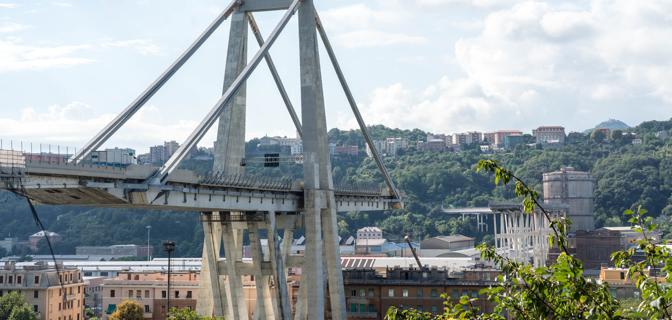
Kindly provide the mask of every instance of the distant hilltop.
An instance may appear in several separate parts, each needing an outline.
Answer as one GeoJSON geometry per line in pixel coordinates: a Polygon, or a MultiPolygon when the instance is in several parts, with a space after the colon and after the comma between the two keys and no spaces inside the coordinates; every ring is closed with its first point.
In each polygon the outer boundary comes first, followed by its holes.
{"type": "Polygon", "coordinates": [[[631,127],[625,123],[619,120],[615,119],[609,119],[598,124],[593,128],[585,130],[584,133],[589,133],[593,131],[595,129],[602,128],[600,129],[619,130],[630,129],[631,127]]]}

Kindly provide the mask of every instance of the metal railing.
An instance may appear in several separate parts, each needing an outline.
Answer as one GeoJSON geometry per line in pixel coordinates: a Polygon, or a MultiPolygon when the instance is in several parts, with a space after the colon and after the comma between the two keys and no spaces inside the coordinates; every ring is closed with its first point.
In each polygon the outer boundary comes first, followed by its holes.
{"type": "Polygon", "coordinates": [[[242,175],[226,175],[221,172],[202,178],[200,182],[201,184],[222,186],[235,188],[256,189],[261,189],[277,191],[288,191],[292,189],[293,179],[286,177],[278,178],[242,175]]]}

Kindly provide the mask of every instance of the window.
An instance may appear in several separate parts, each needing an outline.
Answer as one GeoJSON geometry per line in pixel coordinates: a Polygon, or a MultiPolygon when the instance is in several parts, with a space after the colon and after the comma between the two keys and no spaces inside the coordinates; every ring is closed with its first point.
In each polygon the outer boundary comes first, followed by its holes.
{"type": "Polygon", "coordinates": [[[625,273],[624,272],[620,272],[620,279],[623,280],[625,279],[625,273]]]}
{"type": "Polygon", "coordinates": [[[174,293],[175,293],[175,298],[179,298],[179,291],[176,290],[174,293]]]}
{"type": "Polygon", "coordinates": [[[392,288],[390,289],[388,289],[388,297],[394,297],[394,289],[392,288]]]}
{"type": "Polygon", "coordinates": [[[39,284],[39,276],[35,276],[34,279],[34,284],[39,284]]]}
{"type": "Polygon", "coordinates": [[[142,296],[142,291],[140,290],[136,290],[136,298],[140,299],[142,296]]]}
{"type": "Polygon", "coordinates": [[[361,297],[365,297],[366,295],[366,293],[365,289],[360,289],[359,292],[359,296],[361,297]]]}
{"type": "Polygon", "coordinates": [[[11,284],[13,283],[13,276],[8,276],[8,283],[11,284]]]}
{"type": "Polygon", "coordinates": [[[431,312],[433,313],[437,313],[438,311],[438,307],[436,306],[432,306],[431,308],[431,312]]]}
{"type": "Polygon", "coordinates": [[[38,311],[38,305],[33,305],[33,310],[36,314],[38,311]]]}
{"type": "Polygon", "coordinates": [[[110,297],[115,297],[115,290],[110,290],[110,297]]]}
{"type": "Polygon", "coordinates": [[[416,296],[419,297],[423,297],[424,295],[423,289],[422,288],[418,288],[416,292],[416,296]]]}
{"type": "Polygon", "coordinates": [[[39,292],[38,290],[34,290],[33,295],[34,298],[38,298],[39,296],[39,292]]]}
{"type": "Polygon", "coordinates": [[[192,291],[187,291],[187,293],[186,298],[191,299],[192,297],[192,291]]]}
{"type": "Polygon", "coordinates": [[[102,271],[104,272],[100,272],[100,276],[102,276],[106,277],[110,274],[106,271],[102,271]]]}
{"type": "Polygon", "coordinates": [[[80,294],[81,292],[81,287],[82,286],[78,287],[77,293],[80,294]]]}
{"type": "Polygon", "coordinates": [[[0,284],[4,283],[4,276],[0,276],[0,284]]]}
{"type": "Polygon", "coordinates": [[[144,305],[144,311],[145,313],[149,313],[150,311],[150,309],[149,305],[144,305]]]}
{"type": "Polygon", "coordinates": [[[402,296],[404,297],[408,297],[408,289],[403,289],[402,292],[402,296]]]}
{"type": "Polygon", "coordinates": [[[131,280],[131,274],[129,274],[131,273],[127,274],[127,280],[131,280]]]}
{"type": "Polygon", "coordinates": [[[22,276],[17,276],[17,284],[21,284],[22,282],[22,276]]]}
{"type": "Polygon", "coordinates": [[[356,313],[357,311],[357,304],[353,303],[351,303],[350,306],[350,312],[352,313],[356,313]]]}
{"type": "Polygon", "coordinates": [[[150,292],[149,290],[145,290],[144,295],[145,298],[150,298],[150,292]]]}
{"type": "Polygon", "coordinates": [[[128,296],[130,299],[133,295],[133,290],[129,290],[128,292],[128,296]]]}
{"type": "Polygon", "coordinates": [[[139,275],[135,275],[134,278],[134,280],[139,280],[139,275]]]}
{"type": "Polygon", "coordinates": [[[167,293],[164,289],[164,291],[162,291],[162,298],[167,298],[167,293]]]}
{"type": "Polygon", "coordinates": [[[351,289],[351,296],[357,296],[357,290],[353,289],[352,291],[351,289]]]}
{"type": "Polygon", "coordinates": [[[471,293],[471,297],[474,298],[478,298],[478,292],[477,290],[473,290],[471,293]]]}
{"type": "Polygon", "coordinates": [[[366,312],[366,305],[364,304],[360,304],[359,307],[359,311],[362,312],[366,312]]]}
{"type": "Polygon", "coordinates": [[[439,296],[438,293],[437,289],[433,289],[435,288],[431,289],[430,296],[433,297],[437,297],[439,296]]]}
{"type": "Polygon", "coordinates": [[[62,308],[62,305],[59,301],[58,308],[59,312],[62,308]]]}
{"type": "Polygon", "coordinates": [[[373,288],[369,288],[368,291],[368,295],[369,297],[373,297],[375,296],[375,292],[373,288]]]}
{"type": "Polygon", "coordinates": [[[376,312],[375,308],[373,304],[369,304],[368,307],[368,312],[376,312]]]}
{"type": "Polygon", "coordinates": [[[0,291],[0,297],[4,296],[3,295],[3,291],[1,289],[0,291]]]}

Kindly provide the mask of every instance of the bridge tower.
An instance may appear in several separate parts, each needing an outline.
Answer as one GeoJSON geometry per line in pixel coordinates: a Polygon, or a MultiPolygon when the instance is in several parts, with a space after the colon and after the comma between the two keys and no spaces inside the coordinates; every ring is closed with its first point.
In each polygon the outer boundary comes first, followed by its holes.
{"type": "MultiPolygon", "coordinates": [[[[204,315],[223,316],[228,319],[291,319],[292,311],[286,280],[288,266],[301,266],[302,270],[298,300],[294,312],[295,319],[346,319],[346,311],[337,232],[337,209],[366,207],[377,210],[401,206],[401,199],[375,147],[340,67],[312,0],[233,0],[179,58],[109,124],[71,158],[70,163],[77,164],[98,148],[140,109],[182,66],[226,19],[231,19],[222,96],[210,111],[167,162],[138,184],[136,179],[127,185],[122,181],[112,185],[90,183],[103,198],[94,201],[88,198],[83,200],[100,205],[121,205],[151,207],[161,206],[161,198],[165,208],[199,208],[204,233],[203,260],[197,311],[204,315]],[[221,177],[241,177],[244,173],[246,105],[246,81],[263,58],[266,62],[292,120],[303,141],[303,180],[279,195],[278,190],[246,185],[245,196],[238,197],[240,184],[217,184],[221,177]],[[325,108],[318,45],[318,33],[362,133],[387,186],[383,193],[359,195],[355,192],[335,193],[328,146],[325,108]],[[297,115],[268,51],[288,22],[298,12],[301,120],[297,115]],[[193,182],[176,171],[179,164],[199,142],[219,119],[213,169],[215,177],[204,182],[193,182]],[[265,41],[253,17],[253,12],[283,10],[284,14],[265,41]],[[256,309],[248,311],[243,292],[243,278],[246,274],[254,276],[256,287],[256,309]],[[306,236],[306,247],[303,258],[289,256],[295,228],[303,228],[306,236]],[[251,60],[247,59],[248,26],[260,47],[251,60]],[[246,231],[249,239],[252,263],[242,260],[243,237],[246,231]],[[268,236],[268,256],[262,254],[260,236],[262,229],[268,236]],[[278,237],[280,229],[284,234],[281,242],[278,237]],[[220,197],[220,204],[213,203],[215,197],[220,197]],[[294,196],[298,189],[302,197],[294,196]],[[262,197],[254,191],[265,192],[262,197]],[[224,257],[219,256],[223,247],[224,257]]],[[[42,197],[52,203],[66,202],[61,199],[55,200],[30,189],[35,198],[42,197]]],[[[64,182],[62,192],[77,192],[78,184],[70,191],[64,182]]]]}

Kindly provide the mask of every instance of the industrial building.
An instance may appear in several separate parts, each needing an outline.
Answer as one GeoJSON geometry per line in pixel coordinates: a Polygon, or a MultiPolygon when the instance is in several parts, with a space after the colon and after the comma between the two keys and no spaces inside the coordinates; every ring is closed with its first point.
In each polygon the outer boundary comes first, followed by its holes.
{"type": "Polygon", "coordinates": [[[543,174],[543,185],[544,203],[549,204],[563,204],[568,206],[567,216],[571,221],[570,232],[581,230],[589,231],[594,229],[594,198],[593,193],[595,181],[589,172],[578,171],[571,167],[563,167],[558,171],[543,174]]]}

